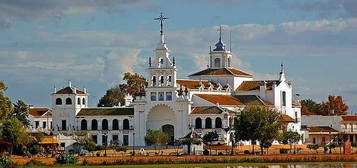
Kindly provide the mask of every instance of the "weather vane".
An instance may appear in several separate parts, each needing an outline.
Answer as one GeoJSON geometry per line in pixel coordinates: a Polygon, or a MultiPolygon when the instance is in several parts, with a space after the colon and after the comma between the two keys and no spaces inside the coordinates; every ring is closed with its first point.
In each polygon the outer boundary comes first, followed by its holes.
{"type": "Polygon", "coordinates": [[[163,33],[163,21],[169,18],[163,16],[162,12],[161,12],[159,17],[158,18],[154,18],[154,20],[159,20],[160,22],[160,32],[162,36],[163,33]]]}

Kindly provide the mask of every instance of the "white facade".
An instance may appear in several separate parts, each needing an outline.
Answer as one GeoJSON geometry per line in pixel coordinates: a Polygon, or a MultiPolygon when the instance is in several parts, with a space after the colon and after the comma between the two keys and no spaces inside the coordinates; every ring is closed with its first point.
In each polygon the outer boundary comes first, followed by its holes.
{"type": "Polygon", "coordinates": [[[248,104],[253,102],[259,105],[273,107],[291,119],[288,124],[288,129],[300,132],[301,124],[300,107],[293,105],[293,95],[292,84],[286,80],[283,66],[279,79],[257,81],[249,74],[231,67],[232,56],[230,51],[226,50],[221,38],[209,55],[210,65],[207,69],[188,76],[191,79],[176,79],[177,72],[174,57],[170,57],[168,48],[164,40],[164,35],[161,30],[160,41],[155,49],[153,59],[149,58],[148,75],[148,86],[145,90],[145,97],[138,97],[129,106],[130,100],[126,101],[125,107],[103,108],[87,108],[88,94],[70,85],[59,91],[52,94],[54,127],[61,135],[73,131],[88,131],[98,144],[109,144],[117,141],[119,145],[140,146],[145,146],[144,138],[148,129],[160,129],[167,133],[172,140],[181,138],[188,134],[193,128],[201,136],[211,131],[216,131],[219,135],[219,144],[230,144],[230,132],[228,128],[232,127],[231,120],[248,104]],[[66,104],[66,99],[72,99],[72,104],[66,104]],[[119,122],[118,127],[114,126],[114,119],[119,122]],[[124,129],[124,120],[129,121],[124,129]],[[94,119],[97,127],[92,127],[94,119]],[[63,103],[58,103],[59,98],[63,103]]]}

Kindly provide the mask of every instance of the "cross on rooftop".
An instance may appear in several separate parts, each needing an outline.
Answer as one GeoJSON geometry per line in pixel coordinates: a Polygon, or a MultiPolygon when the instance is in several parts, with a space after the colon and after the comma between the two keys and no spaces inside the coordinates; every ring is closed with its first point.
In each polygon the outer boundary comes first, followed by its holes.
{"type": "Polygon", "coordinates": [[[158,18],[154,18],[154,20],[159,20],[160,22],[160,32],[162,36],[163,33],[163,21],[169,18],[163,16],[162,12],[161,12],[159,17],[158,18]]]}

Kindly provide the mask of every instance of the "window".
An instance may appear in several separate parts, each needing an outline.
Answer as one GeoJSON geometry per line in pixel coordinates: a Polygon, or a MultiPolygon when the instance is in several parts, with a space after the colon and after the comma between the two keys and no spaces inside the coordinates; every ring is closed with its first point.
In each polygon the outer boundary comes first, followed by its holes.
{"type": "Polygon", "coordinates": [[[66,101],[67,106],[68,105],[72,104],[72,99],[71,98],[67,98],[66,101]]]}
{"type": "Polygon", "coordinates": [[[160,64],[163,64],[164,62],[164,61],[161,57],[160,59],[160,64]]]}
{"type": "Polygon", "coordinates": [[[125,130],[129,129],[130,125],[129,127],[129,120],[128,119],[124,119],[123,122],[123,129],[127,129],[125,130]]]}
{"type": "Polygon", "coordinates": [[[112,144],[115,145],[119,145],[119,139],[118,135],[112,135],[112,144]]]}
{"type": "Polygon", "coordinates": [[[196,118],[195,121],[195,128],[197,129],[201,129],[202,127],[202,119],[200,118],[196,118]]]}
{"type": "Polygon", "coordinates": [[[91,130],[98,130],[98,123],[96,119],[93,119],[91,125],[91,130]]]}
{"type": "Polygon", "coordinates": [[[299,113],[295,112],[295,122],[298,122],[298,114],[299,113]]]}
{"type": "Polygon", "coordinates": [[[47,127],[47,123],[48,122],[44,121],[43,121],[42,125],[43,123],[42,128],[46,128],[47,127]]]}
{"type": "Polygon", "coordinates": [[[57,98],[56,101],[56,105],[62,105],[62,99],[61,98],[57,98]]]}
{"type": "Polygon", "coordinates": [[[108,144],[107,137],[109,136],[105,135],[102,135],[102,145],[107,146],[108,144]]]}
{"type": "Polygon", "coordinates": [[[114,119],[112,123],[112,127],[114,127],[111,129],[115,130],[119,130],[119,123],[117,119],[114,119]]]}
{"type": "Polygon", "coordinates": [[[221,58],[215,58],[214,61],[215,67],[220,67],[221,62],[220,59],[221,58]]]}
{"type": "Polygon", "coordinates": [[[35,121],[35,128],[37,129],[39,126],[39,121],[35,121]]]}
{"type": "Polygon", "coordinates": [[[205,119],[205,128],[212,128],[212,119],[208,117],[208,118],[205,119]]]}
{"type": "Polygon", "coordinates": [[[156,76],[152,76],[152,86],[156,86],[156,76]]]}
{"type": "Polygon", "coordinates": [[[172,99],[172,92],[166,92],[166,101],[171,101],[172,99]]]}
{"type": "Polygon", "coordinates": [[[157,100],[156,96],[156,92],[151,92],[151,101],[156,101],[157,100]]]}
{"type": "Polygon", "coordinates": [[[66,120],[62,120],[62,129],[60,130],[66,130],[66,120]]]}
{"type": "Polygon", "coordinates": [[[160,76],[160,85],[163,85],[164,83],[164,76],[160,76]]]}
{"type": "Polygon", "coordinates": [[[81,130],[87,130],[87,122],[84,118],[81,122],[81,130]]]}
{"type": "Polygon", "coordinates": [[[158,100],[160,101],[164,101],[164,92],[158,92],[158,100]]]}
{"type": "Polygon", "coordinates": [[[92,138],[95,144],[97,144],[98,139],[97,141],[97,135],[92,135],[92,138]]]}
{"type": "Polygon", "coordinates": [[[282,106],[286,106],[286,93],[284,90],[282,93],[282,106]]]}
{"type": "Polygon", "coordinates": [[[82,100],[82,104],[85,105],[86,103],[86,101],[84,97],[82,100]]]}
{"type": "Polygon", "coordinates": [[[313,144],[316,144],[316,140],[317,139],[313,138],[313,144]]]}
{"type": "Polygon", "coordinates": [[[127,135],[123,135],[123,144],[124,146],[128,146],[129,144],[129,136],[127,135]]]}
{"type": "Polygon", "coordinates": [[[108,121],[109,120],[106,119],[102,120],[102,130],[108,130],[108,121]]]}
{"type": "Polygon", "coordinates": [[[172,82],[172,76],[168,76],[168,82],[172,82]]]}
{"type": "Polygon", "coordinates": [[[80,105],[81,103],[81,99],[79,97],[77,100],[77,104],[80,105]]]}
{"type": "Polygon", "coordinates": [[[221,118],[217,117],[215,120],[215,128],[222,128],[222,122],[221,118]]]}
{"type": "Polygon", "coordinates": [[[232,66],[231,65],[231,58],[228,58],[228,67],[232,66]]]}

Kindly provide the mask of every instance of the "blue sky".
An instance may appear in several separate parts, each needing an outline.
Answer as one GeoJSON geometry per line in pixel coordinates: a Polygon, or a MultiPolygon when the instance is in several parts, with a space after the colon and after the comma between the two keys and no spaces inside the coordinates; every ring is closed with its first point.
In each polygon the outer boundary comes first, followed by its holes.
{"type": "Polygon", "coordinates": [[[182,78],[205,67],[208,62],[208,50],[218,39],[218,25],[224,25],[223,38],[228,46],[229,31],[232,33],[232,46],[235,67],[252,73],[259,79],[276,78],[281,63],[285,64],[288,77],[293,83],[295,92],[301,94],[301,98],[311,98],[317,101],[325,100],[328,94],[342,95],[353,111],[357,112],[357,80],[356,76],[357,50],[357,0],[219,0],[156,0],[75,0],[30,0],[0,0],[0,80],[4,80],[9,88],[6,94],[14,100],[21,99],[36,106],[51,106],[50,95],[54,86],[60,88],[66,85],[69,80],[78,87],[86,87],[90,94],[90,104],[94,106],[107,89],[121,82],[122,74],[128,71],[140,73],[144,75],[148,57],[153,56],[153,50],[159,39],[159,24],[152,19],[162,12],[169,18],[165,24],[166,41],[171,51],[171,55],[176,57],[179,70],[178,75],[182,78]]]}

